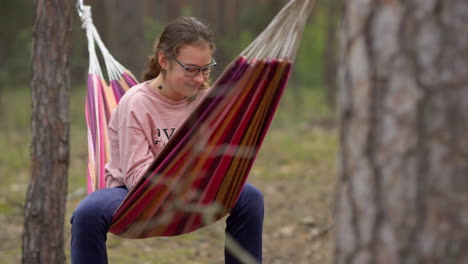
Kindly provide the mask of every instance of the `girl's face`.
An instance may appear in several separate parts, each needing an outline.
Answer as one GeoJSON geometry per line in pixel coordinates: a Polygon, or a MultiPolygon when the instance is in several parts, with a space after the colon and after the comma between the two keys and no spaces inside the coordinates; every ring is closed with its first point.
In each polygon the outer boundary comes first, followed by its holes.
{"type": "MultiPolygon", "coordinates": [[[[176,57],[177,61],[175,60],[168,61],[162,53],[159,56],[159,61],[162,68],[168,70],[163,81],[163,88],[161,91],[164,96],[173,100],[181,100],[187,97],[193,96],[204,82],[208,80],[209,74],[205,76],[201,70],[194,77],[187,77],[187,75],[193,75],[193,72],[187,74],[185,69],[182,65],[189,67],[193,66],[201,68],[204,68],[212,63],[212,51],[209,45],[207,43],[202,45],[184,45],[179,48],[178,53],[176,57]]],[[[195,67],[190,70],[186,70],[189,71],[198,71],[195,67]]]]}

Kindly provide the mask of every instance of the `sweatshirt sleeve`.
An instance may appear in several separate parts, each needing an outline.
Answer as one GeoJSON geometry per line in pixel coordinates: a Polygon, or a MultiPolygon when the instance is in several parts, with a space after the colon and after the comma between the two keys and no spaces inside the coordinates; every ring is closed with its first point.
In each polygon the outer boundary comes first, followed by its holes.
{"type": "Polygon", "coordinates": [[[123,175],[126,187],[130,190],[144,173],[154,160],[154,156],[151,151],[151,143],[145,135],[144,131],[141,127],[135,126],[127,125],[119,128],[118,135],[119,142],[120,162],[123,175]]]}

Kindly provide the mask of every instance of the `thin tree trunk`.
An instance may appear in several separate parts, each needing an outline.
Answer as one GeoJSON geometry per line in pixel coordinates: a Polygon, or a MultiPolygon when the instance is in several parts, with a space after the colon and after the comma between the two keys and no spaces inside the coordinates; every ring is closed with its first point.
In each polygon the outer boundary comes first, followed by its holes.
{"type": "Polygon", "coordinates": [[[468,263],[468,41],[468,0],[400,1],[366,1],[346,1],[342,49],[343,53],[340,93],[340,136],[341,140],[340,167],[336,208],[336,236],[335,263],[351,264],[406,263],[468,263]]]}
{"type": "Polygon", "coordinates": [[[225,1],[223,2],[224,6],[224,10],[223,10],[225,25],[225,30],[229,32],[232,37],[237,38],[239,37],[239,31],[238,27],[240,14],[239,9],[239,5],[238,1],[225,1]]]}
{"type": "Polygon", "coordinates": [[[161,0],[157,2],[153,0],[144,0],[144,17],[156,18],[160,19],[162,18],[161,16],[157,16],[157,14],[161,14],[166,13],[162,10],[159,10],[165,5],[163,4],[167,1],[163,1],[161,0]]]}
{"type": "Polygon", "coordinates": [[[145,59],[146,53],[144,39],[144,1],[142,0],[131,1],[125,0],[106,0],[105,3],[107,15],[106,17],[107,31],[105,37],[106,43],[111,53],[123,66],[127,68],[139,79],[142,75],[143,68],[145,64],[145,59]]]}
{"type": "Polygon", "coordinates": [[[329,105],[333,110],[336,105],[337,82],[336,78],[338,70],[337,69],[338,58],[337,53],[338,47],[337,43],[338,27],[339,18],[341,17],[341,12],[342,0],[327,0],[326,7],[326,16],[327,18],[325,36],[326,41],[324,55],[324,80],[326,88],[326,98],[329,105]]]}
{"type": "Polygon", "coordinates": [[[69,97],[70,89],[68,68],[69,64],[71,29],[71,12],[75,11],[71,1],[45,0],[36,2],[36,16],[33,31],[32,62],[32,132],[31,155],[32,175],[27,194],[25,209],[24,228],[22,248],[22,264],[42,263],[52,264],[65,262],[64,247],[64,223],[69,157],[69,97]]]}

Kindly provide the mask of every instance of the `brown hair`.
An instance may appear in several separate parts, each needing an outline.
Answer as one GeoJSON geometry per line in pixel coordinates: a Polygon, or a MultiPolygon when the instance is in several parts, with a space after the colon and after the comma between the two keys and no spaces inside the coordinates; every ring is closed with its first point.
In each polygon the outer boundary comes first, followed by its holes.
{"type": "MultiPolygon", "coordinates": [[[[213,34],[206,25],[194,17],[180,17],[167,25],[155,43],[152,54],[148,58],[147,67],[143,76],[144,82],[155,78],[160,74],[161,70],[158,60],[158,56],[159,52],[163,52],[167,59],[170,60],[174,59],[178,53],[178,51],[181,46],[186,44],[191,45],[200,45],[208,43],[213,53],[215,49],[213,34]]],[[[203,83],[201,89],[208,88],[208,83],[203,83]]]]}

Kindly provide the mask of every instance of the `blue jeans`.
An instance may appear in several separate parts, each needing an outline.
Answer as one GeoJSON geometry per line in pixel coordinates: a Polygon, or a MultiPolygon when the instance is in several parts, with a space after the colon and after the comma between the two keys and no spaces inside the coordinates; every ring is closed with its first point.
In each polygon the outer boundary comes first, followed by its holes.
{"type": "MultiPolygon", "coordinates": [[[[90,194],[83,199],[73,214],[71,219],[72,227],[71,231],[72,235],[71,240],[71,264],[99,264],[108,263],[107,256],[106,243],[108,230],[111,224],[112,216],[129,191],[123,187],[101,189],[90,194]]],[[[235,206],[231,211],[226,221],[226,235],[230,235],[235,240],[260,263],[262,259],[262,239],[264,210],[263,195],[257,188],[250,184],[246,183],[235,206]]],[[[225,264],[242,263],[225,248],[225,264]]]]}

